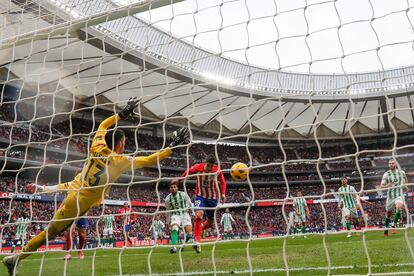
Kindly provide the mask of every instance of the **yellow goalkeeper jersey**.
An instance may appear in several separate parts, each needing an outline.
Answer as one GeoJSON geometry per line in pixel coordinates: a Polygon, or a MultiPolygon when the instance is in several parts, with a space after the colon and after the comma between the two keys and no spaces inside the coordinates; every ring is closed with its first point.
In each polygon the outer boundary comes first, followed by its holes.
{"type": "Polygon", "coordinates": [[[105,136],[107,129],[115,123],[118,119],[118,115],[113,115],[102,122],[99,127],[97,132],[94,137],[90,150],[90,155],[81,172],[77,175],[73,181],[64,183],[58,185],[59,190],[65,190],[78,193],[83,198],[88,198],[93,205],[99,205],[109,192],[111,184],[124,172],[153,165],[166,158],[172,154],[172,150],[168,148],[148,156],[131,157],[117,154],[108,147],[105,141],[105,136]]]}

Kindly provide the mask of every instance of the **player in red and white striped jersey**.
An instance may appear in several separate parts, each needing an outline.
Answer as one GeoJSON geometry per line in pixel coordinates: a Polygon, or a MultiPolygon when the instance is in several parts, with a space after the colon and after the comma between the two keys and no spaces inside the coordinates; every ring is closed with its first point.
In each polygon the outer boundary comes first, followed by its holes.
{"type": "MultiPolygon", "coordinates": [[[[196,176],[195,198],[194,203],[196,211],[194,222],[194,229],[195,241],[198,243],[200,242],[203,230],[210,228],[213,224],[215,210],[211,209],[203,210],[204,207],[212,208],[217,206],[219,201],[225,202],[226,196],[226,182],[222,172],[217,165],[216,159],[214,155],[208,155],[206,158],[204,163],[195,164],[185,172],[182,174],[182,178],[192,175],[196,176]],[[202,221],[204,212],[207,218],[204,222],[202,221]],[[219,181],[220,185],[217,185],[219,181]]],[[[200,247],[197,243],[195,250],[200,253],[200,247]]]]}
{"type": "Polygon", "coordinates": [[[130,235],[129,237],[129,232],[132,224],[134,224],[136,220],[136,214],[133,213],[133,209],[129,206],[128,202],[125,202],[122,208],[120,208],[119,212],[120,216],[117,218],[122,220],[124,238],[125,240],[125,246],[132,245],[132,241],[130,235]]]}

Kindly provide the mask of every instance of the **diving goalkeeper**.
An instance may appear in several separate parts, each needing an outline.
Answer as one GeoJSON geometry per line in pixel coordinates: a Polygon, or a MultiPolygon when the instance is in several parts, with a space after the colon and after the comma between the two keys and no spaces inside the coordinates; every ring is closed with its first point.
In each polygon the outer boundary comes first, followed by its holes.
{"type": "Polygon", "coordinates": [[[46,229],[31,239],[19,254],[5,257],[2,262],[7,266],[9,274],[13,275],[19,262],[28,256],[46,242],[51,240],[71,226],[75,219],[83,215],[93,206],[99,205],[108,193],[111,185],[120,175],[126,171],[153,165],[166,158],[172,154],[171,147],[190,142],[188,129],[183,128],[173,133],[170,147],[148,156],[131,157],[122,155],[124,151],[125,143],[125,135],[123,131],[115,128],[114,130],[106,130],[120,120],[132,116],[133,112],[139,101],[131,97],[123,111],[108,118],[101,123],[93,139],[89,157],[82,170],[73,181],[53,186],[41,186],[34,184],[29,184],[28,187],[31,192],[47,192],[68,191],[66,198],[55,214],[54,217],[46,229]]]}

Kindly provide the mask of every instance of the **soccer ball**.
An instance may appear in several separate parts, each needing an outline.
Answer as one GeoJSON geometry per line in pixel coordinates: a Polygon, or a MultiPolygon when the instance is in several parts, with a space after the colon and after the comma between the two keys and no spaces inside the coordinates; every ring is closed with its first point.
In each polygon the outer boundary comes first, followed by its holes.
{"type": "Polygon", "coordinates": [[[233,180],[238,181],[242,181],[246,180],[247,176],[249,172],[249,169],[247,165],[243,163],[239,162],[240,163],[235,163],[232,167],[230,173],[233,180]]]}

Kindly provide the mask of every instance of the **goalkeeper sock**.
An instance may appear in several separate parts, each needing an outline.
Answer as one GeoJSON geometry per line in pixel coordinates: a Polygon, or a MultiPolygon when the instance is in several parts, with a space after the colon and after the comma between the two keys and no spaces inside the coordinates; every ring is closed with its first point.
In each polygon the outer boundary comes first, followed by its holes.
{"type": "Polygon", "coordinates": [[[400,218],[401,214],[399,210],[397,210],[394,215],[394,216],[393,220],[395,225],[397,224],[400,218]]]}
{"type": "Polygon", "coordinates": [[[385,227],[388,228],[390,223],[390,218],[386,217],[385,220],[385,227]]]}
{"type": "Polygon", "coordinates": [[[194,235],[196,242],[200,242],[203,229],[203,227],[201,218],[196,218],[194,221],[194,235]]]}
{"type": "Polygon", "coordinates": [[[13,244],[11,249],[11,253],[13,253],[15,249],[16,245],[14,244],[13,244]]]}
{"type": "Polygon", "coordinates": [[[178,232],[177,230],[173,230],[171,233],[171,243],[172,245],[176,245],[178,242],[178,232]]]}
{"type": "Polygon", "coordinates": [[[351,229],[351,223],[347,221],[346,223],[346,227],[349,232],[351,229]]]}
{"type": "Polygon", "coordinates": [[[304,235],[306,232],[306,228],[304,225],[301,229],[301,231],[304,235]]]}

